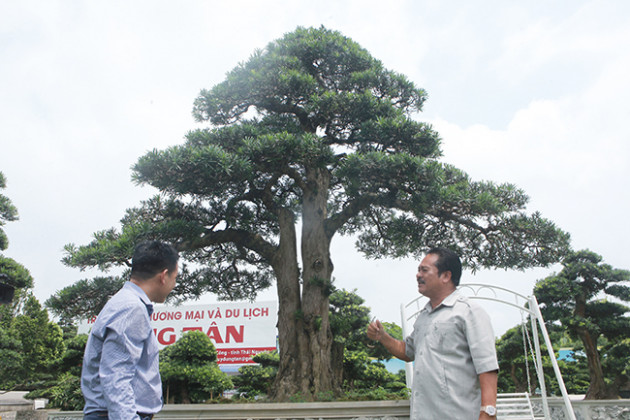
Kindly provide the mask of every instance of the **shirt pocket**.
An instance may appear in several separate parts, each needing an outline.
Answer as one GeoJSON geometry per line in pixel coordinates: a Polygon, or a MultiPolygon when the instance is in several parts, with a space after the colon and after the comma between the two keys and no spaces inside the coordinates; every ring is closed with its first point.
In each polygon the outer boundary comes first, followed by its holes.
{"type": "Polygon", "coordinates": [[[431,348],[438,351],[442,354],[455,353],[457,346],[460,341],[458,335],[459,335],[457,325],[455,322],[442,321],[432,323],[431,330],[429,337],[429,344],[431,348]]]}

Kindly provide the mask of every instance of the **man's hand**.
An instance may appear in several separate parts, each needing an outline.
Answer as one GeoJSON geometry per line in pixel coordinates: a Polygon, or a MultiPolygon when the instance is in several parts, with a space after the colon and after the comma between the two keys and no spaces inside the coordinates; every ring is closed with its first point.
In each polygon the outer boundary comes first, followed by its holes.
{"type": "Polygon", "coordinates": [[[384,333],[384,329],[383,326],[379,320],[375,320],[368,325],[367,331],[367,335],[369,339],[376,341],[380,341],[382,338],[384,333]]]}
{"type": "Polygon", "coordinates": [[[387,333],[379,320],[375,320],[368,325],[367,332],[367,337],[372,340],[378,341],[394,356],[406,362],[411,361],[405,352],[405,342],[394,338],[387,333]]]}

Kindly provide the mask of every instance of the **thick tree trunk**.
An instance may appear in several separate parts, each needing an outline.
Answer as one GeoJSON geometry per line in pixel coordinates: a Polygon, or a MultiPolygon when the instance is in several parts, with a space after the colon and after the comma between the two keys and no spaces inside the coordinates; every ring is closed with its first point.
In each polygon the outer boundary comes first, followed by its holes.
{"type": "Polygon", "coordinates": [[[343,361],[345,346],[343,343],[335,342],[334,338],[331,347],[331,366],[334,386],[339,389],[344,384],[343,369],[344,368],[343,361]]]}
{"type": "MultiPolygon", "coordinates": [[[[523,382],[521,372],[517,372],[517,364],[512,363],[510,366],[509,374],[514,384],[515,388],[515,392],[523,392],[530,391],[526,389],[528,385],[523,382]]],[[[523,366],[523,372],[526,372],[525,366],[523,366]]]]}
{"type": "Polygon", "coordinates": [[[327,217],[327,213],[329,182],[330,175],[327,169],[312,169],[307,171],[307,187],[304,191],[301,248],[303,266],[302,285],[302,299],[305,331],[308,338],[309,352],[312,364],[312,391],[315,396],[319,393],[329,393],[336,390],[333,378],[331,355],[332,337],[329,322],[329,296],[332,291],[332,286],[331,282],[333,266],[330,256],[330,240],[325,230],[325,221],[327,217]]]}
{"type": "Polygon", "coordinates": [[[301,310],[299,276],[299,269],[297,259],[297,244],[295,228],[295,221],[292,214],[288,211],[281,213],[279,222],[280,228],[280,240],[278,252],[272,265],[276,276],[279,306],[278,311],[278,334],[280,363],[278,372],[270,393],[272,400],[285,401],[300,390],[299,371],[296,367],[302,351],[299,346],[299,331],[301,322],[298,315],[301,310]]]}
{"type": "Polygon", "coordinates": [[[607,399],[618,398],[613,389],[606,384],[604,377],[599,355],[596,344],[596,339],[586,330],[579,330],[578,334],[584,346],[584,351],[586,353],[590,379],[590,384],[585,396],[585,399],[607,399]]]}
{"type": "MultiPolygon", "coordinates": [[[[587,328],[579,326],[575,329],[584,346],[584,350],[586,354],[590,380],[590,384],[584,399],[604,399],[615,398],[614,393],[607,385],[604,379],[599,353],[597,347],[597,335],[592,334],[587,328]]],[[[584,319],[586,318],[586,298],[582,296],[576,296],[576,305],[574,314],[578,317],[584,319]]]]}
{"type": "Polygon", "coordinates": [[[322,394],[334,393],[337,389],[332,373],[331,360],[332,337],[329,324],[329,306],[328,297],[330,292],[332,268],[329,251],[330,239],[325,233],[324,224],[326,217],[326,211],[329,176],[325,169],[307,170],[307,187],[304,192],[301,247],[303,265],[301,291],[300,296],[300,278],[297,263],[295,232],[289,228],[288,220],[281,220],[281,240],[279,254],[274,267],[278,282],[280,367],[270,396],[277,401],[287,401],[290,397],[297,395],[306,400],[311,400],[322,394]]]}

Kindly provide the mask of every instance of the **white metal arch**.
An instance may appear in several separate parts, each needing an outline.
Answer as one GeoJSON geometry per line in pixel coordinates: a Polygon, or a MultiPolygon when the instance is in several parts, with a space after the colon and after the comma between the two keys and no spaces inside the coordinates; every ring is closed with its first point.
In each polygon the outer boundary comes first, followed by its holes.
{"type": "MultiPolygon", "coordinates": [[[[497,286],[477,283],[460,284],[458,291],[472,300],[483,300],[495,302],[507,305],[519,310],[528,316],[531,323],[536,361],[535,366],[540,389],[545,419],[551,419],[543,372],[541,351],[538,334],[538,329],[543,336],[562,395],[569,420],[576,420],[575,416],[554,352],[538,303],[535,296],[524,296],[509,289],[497,286]]],[[[401,304],[401,316],[403,337],[408,336],[411,331],[407,324],[415,318],[427,302],[427,298],[421,295],[407,304],[401,304]]],[[[410,389],[413,375],[412,362],[408,362],[405,366],[407,385],[410,389]]]]}

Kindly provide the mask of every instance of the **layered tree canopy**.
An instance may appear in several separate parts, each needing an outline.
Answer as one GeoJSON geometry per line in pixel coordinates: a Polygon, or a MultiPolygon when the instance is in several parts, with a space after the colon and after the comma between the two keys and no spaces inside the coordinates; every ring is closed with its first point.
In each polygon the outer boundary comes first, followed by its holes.
{"type": "Polygon", "coordinates": [[[210,291],[225,299],[250,299],[276,281],[279,303],[280,365],[276,390],[297,387],[303,395],[332,388],[329,356],[331,339],[328,317],[333,265],[329,244],[336,234],[355,234],[358,250],[370,258],[419,256],[431,245],[447,246],[461,254],[467,267],[523,268],[557,262],[568,247],[568,236],[538,214],[524,212],[528,197],[515,185],[473,181],[462,171],[441,161],[440,136],[431,126],[413,119],[428,95],[403,75],[387,69],[354,41],[326,28],[300,28],[273,42],[228,73],[224,81],[200,93],[192,109],[196,119],[210,126],[189,132],[183,144],[145,154],[133,168],[133,180],[156,187],[161,194],[126,212],[121,230],[111,229],[97,233],[93,242],[85,246],[67,245],[64,262],[70,266],[108,268],[128,265],[134,245],[142,239],[157,238],[173,241],[187,263],[174,294],[182,299],[193,298],[210,291]],[[301,229],[299,245],[297,227],[301,229]]]}
{"type": "Polygon", "coordinates": [[[617,353],[627,350],[630,331],[630,305],[630,271],[616,268],[602,262],[602,256],[588,250],[572,252],[562,261],[563,268],[560,272],[537,282],[534,291],[535,296],[539,300],[544,318],[548,321],[559,321],[572,336],[581,340],[587,359],[590,377],[590,386],[586,393],[586,399],[599,399],[618,398],[620,386],[627,384],[630,380],[630,364],[627,356],[620,362],[614,360],[617,353]],[[610,353],[608,369],[604,369],[600,352],[610,353]],[[607,345],[600,349],[602,338],[606,339],[607,345]]]}

